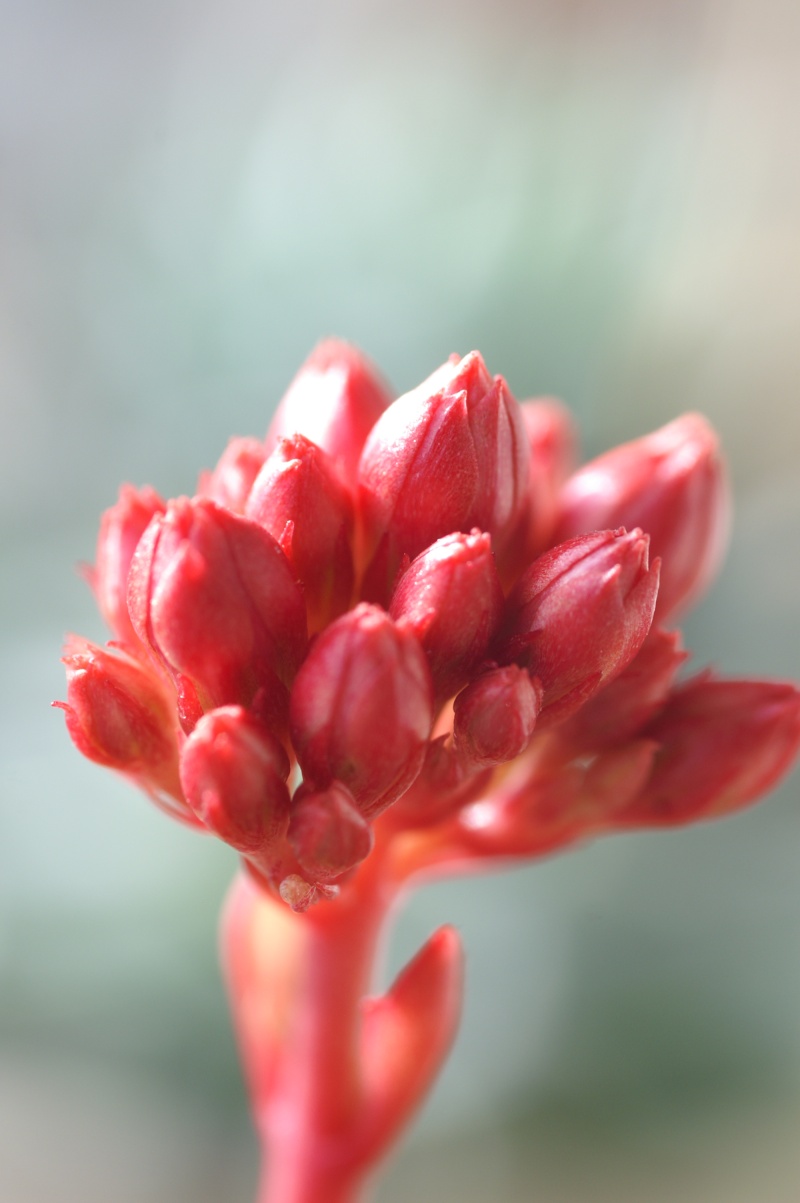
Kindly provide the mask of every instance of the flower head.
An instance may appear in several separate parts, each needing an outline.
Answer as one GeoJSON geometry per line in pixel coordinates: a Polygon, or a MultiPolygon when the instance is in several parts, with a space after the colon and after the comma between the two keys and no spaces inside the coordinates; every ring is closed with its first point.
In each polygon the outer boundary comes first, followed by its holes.
{"type": "Polygon", "coordinates": [[[367,359],[345,343],[328,339],[314,351],[284,396],[265,440],[234,438],[193,498],[164,502],[153,490],[125,488],[103,518],[92,585],[116,643],[104,649],[73,639],[66,650],[68,732],[86,757],[122,772],[180,818],[213,833],[243,854],[256,881],[298,911],[337,895],[380,847],[396,880],[433,869],[554,851],[585,835],[630,826],[686,822],[745,805],[770,788],[789,767],[800,745],[799,696],[793,685],[700,678],[676,683],[686,654],[671,622],[706,586],[721,560],[728,510],[726,478],[716,436],[704,418],[691,414],[575,470],[575,426],[564,407],[549,398],[517,403],[501,376],[491,376],[478,352],[451,359],[395,402],[367,359]]]}

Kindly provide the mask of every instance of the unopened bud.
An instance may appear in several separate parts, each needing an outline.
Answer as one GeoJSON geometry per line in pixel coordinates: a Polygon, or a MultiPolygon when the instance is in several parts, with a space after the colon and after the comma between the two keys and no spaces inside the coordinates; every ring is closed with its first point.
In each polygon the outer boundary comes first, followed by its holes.
{"type": "Polygon", "coordinates": [[[243,513],[251,488],[267,457],[265,444],[253,438],[234,437],[229,442],[213,471],[202,475],[197,493],[239,514],[243,513]]]}
{"type": "Polygon", "coordinates": [[[276,842],[286,831],[289,819],[290,800],[286,780],[290,766],[284,748],[264,724],[238,706],[227,706],[210,712],[200,719],[183,746],[180,759],[181,780],[187,801],[204,826],[234,848],[244,853],[259,851],[276,842]]]}
{"type": "Polygon", "coordinates": [[[454,705],[454,737],[456,748],[471,762],[480,767],[488,767],[504,763],[520,755],[530,743],[542,703],[543,692],[539,680],[532,680],[527,671],[514,665],[489,670],[468,686],[456,697],[454,705]]]}
{"type": "Polygon", "coordinates": [[[663,622],[692,602],[705,590],[719,568],[727,543],[730,510],[727,482],[716,434],[705,419],[697,414],[688,414],[645,437],[618,447],[582,467],[565,485],[561,497],[561,510],[556,534],[559,539],[594,530],[620,525],[640,527],[650,535],[652,555],[663,560],[656,618],[663,622]]]}
{"type": "Polygon", "coordinates": [[[206,500],[171,502],[166,514],[155,518],[140,543],[131,568],[128,601],[135,632],[171,674],[179,691],[179,708],[184,726],[190,730],[201,711],[232,703],[254,704],[276,729],[285,718],[286,693],[306,648],[306,618],[302,593],[289,563],[271,535],[260,526],[206,500]]]}
{"type": "Polygon", "coordinates": [[[316,881],[332,881],[365,859],[372,847],[372,829],[357,807],[352,795],[341,783],[334,782],[326,790],[315,792],[301,786],[294,799],[288,838],[299,863],[305,872],[316,881]]]}
{"type": "Polygon", "coordinates": [[[503,597],[492,554],[490,536],[474,531],[469,535],[457,533],[440,539],[418,557],[401,578],[392,598],[390,612],[393,619],[403,619],[419,640],[427,656],[438,702],[444,701],[458,691],[484,657],[502,611],[503,597]]]}
{"type": "Polygon", "coordinates": [[[800,747],[800,691],[788,683],[738,680],[720,680],[704,674],[676,690],[660,714],[642,733],[647,739],[656,741],[659,746],[649,780],[623,820],[650,826],[670,825],[717,816],[742,807],[768,791],[790,767],[800,747]]]}
{"type": "Polygon", "coordinates": [[[598,532],[571,540],[544,554],[526,571],[508,599],[505,619],[492,656],[501,664],[517,663],[540,679],[544,692],[541,721],[563,720],[582,706],[588,698],[625,668],[642,646],[651,624],[658,585],[658,564],[648,567],[648,538],[639,530],[598,532]]]}
{"type": "Polygon", "coordinates": [[[359,505],[363,519],[365,556],[369,562],[365,579],[366,594],[384,602],[391,589],[403,556],[415,557],[442,536],[458,531],[466,533],[477,527],[491,535],[502,580],[509,560],[516,560],[518,549],[512,545],[520,520],[526,511],[529,476],[529,450],[519,408],[501,376],[491,378],[479,353],[473,352],[464,359],[446,363],[416,389],[395,401],[378,421],[366,442],[359,467],[359,505]]]}
{"type": "Polygon", "coordinates": [[[67,670],[67,701],[53,704],[65,711],[68,731],[76,747],[90,760],[120,771],[155,798],[165,794],[175,801],[182,815],[186,810],[178,776],[178,754],[176,720],[159,680],[139,663],[116,648],[105,649],[78,638],[71,638],[62,657],[67,670]]]}
{"type": "Polygon", "coordinates": [[[585,751],[594,750],[631,739],[653,718],[665,703],[680,668],[689,656],[682,648],[680,632],[653,627],[650,631],[639,652],[622,672],[574,715],[561,732],[573,745],[585,751]]]}
{"type": "Polygon", "coordinates": [[[521,402],[520,409],[530,448],[530,475],[529,496],[530,514],[527,532],[527,564],[550,545],[558,511],[560,490],[575,467],[577,447],[577,434],[574,422],[567,408],[554,398],[538,398],[521,402]]]}
{"type": "Polygon", "coordinates": [[[293,566],[304,589],[310,634],[315,633],[344,611],[350,603],[354,580],[353,556],[351,547],[353,532],[353,504],[351,495],[338,478],[324,452],[301,434],[289,439],[281,439],[254,484],[245,513],[270,533],[277,541],[293,566]]]}
{"type": "Polygon", "coordinates": [[[394,623],[381,609],[361,603],[319,634],[298,674],[291,696],[290,719],[292,740],[305,779],[317,790],[324,790],[335,780],[348,787],[362,813],[370,818],[402,795],[419,773],[432,720],[432,684],[424,653],[413,633],[394,623]]]}
{"type": "Polygon", "coordinates": [[[346,485],[350,486],[355,477],[362,448],[371,428],[392,400],[391,393],[370,361],[354,347],[340,340],[329,339],[319,344],[297,374],[280,404],[273,420],[266,440],[268,449],[272,450],[280,438],[301,434],[312,441],[330,456],[335,470],[346,485]]]}
{"type": "Polygon", "coordinates": [[[122,485],[116,503],[103,513],[97,546],[95,567],[88,574],[102,614],[117,639],[129,645],[138,643],[129,615],[127,605],[128,577],[132,559],[140,539],[154,515],[163,513],[166,504],[150,486],[138,490],[130,485],[122,485]]]}

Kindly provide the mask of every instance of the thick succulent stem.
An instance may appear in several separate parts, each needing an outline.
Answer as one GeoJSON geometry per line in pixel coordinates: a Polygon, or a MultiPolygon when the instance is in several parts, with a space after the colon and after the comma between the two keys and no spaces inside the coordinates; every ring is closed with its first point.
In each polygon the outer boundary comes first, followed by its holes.
{"type": "Polygon", "coordinates": [[[304,914],[296,914],[241,876],[233,885],[222,924],[223,956],[242,1056],[249,1083],[255,1123],[264,1152],[265,1167],[257,1203],[354,1203],[379,1151],[368,1135],[369,1120],[361,1058],[361,1003],[369,988],[380,934],[394,893],[378,865],[367,864],[336,900],[321,902],[304,914]]]}

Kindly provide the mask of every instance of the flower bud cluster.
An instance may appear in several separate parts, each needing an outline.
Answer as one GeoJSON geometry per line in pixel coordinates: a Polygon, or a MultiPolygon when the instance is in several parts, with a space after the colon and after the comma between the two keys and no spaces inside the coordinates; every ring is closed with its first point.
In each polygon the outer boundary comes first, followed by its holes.
{"type": "Polygon", "coordinates": [[[372,366],[356,349],[331,339],[315,350],[289,388],[264,439],[234,438],[192,497],[165,502],[151,489],[125,488],[103,518],[91,584],[114,639],[105,650],[74,638],[66,648],[68,731],[86,757],[122,772],[178,817],[219,837],[240,853],[259,882],[298,909],[335,894],[381,839],[404,849],[406,870],[553,850],[585,834],[627,826],[685,822],[736,808],[762,794],[788,768],[800,744],[800,695],[791,685],[698,678],[676,683],[685,654],[671,622],[711,581],[724,550],[729,498],[716,438],[704,419],[692,414],[575,470],[575,430],[564,407],[549,399],[517,403],[502,377],[492,377],[478,352],[452,358],[417,388],[394,401],[372,366]]]}

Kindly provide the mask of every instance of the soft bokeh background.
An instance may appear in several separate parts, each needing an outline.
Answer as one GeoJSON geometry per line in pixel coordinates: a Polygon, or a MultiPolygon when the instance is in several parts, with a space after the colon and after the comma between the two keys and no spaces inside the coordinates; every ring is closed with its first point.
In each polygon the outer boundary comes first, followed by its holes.
{"type": "MultiPolygon", "coordinates": [[[[730,672],[799,676],[800,530],[800,9],[795,0],[420,0],[260,0],[0,0],[0,488],[2,555],[2,795],[0,799],[0,1194],[6,1203],[243,1203],[252,1195],[256,1160],[215,960],[214,925],[233,861],[224,849],[169,824],[129,788],[77,756],[49,699],[64,695],[58,648],[67,629],[103,637],[92,602],[73,565],[92,558],[97,517],[124,478],[172,494],[192,489],[198,467],[212,465],[230,433],[261,433],[290,376],[318,338],[332,332],[361,344],[403,391],[453,351],[478,346],[519,396],[556,392],[579,414],[590,454],[696,407],[719,425],[731,462],[739,509],[730,559],[719,583],[687,627],[699,663],[716,662],[730,672]]],[[[418,896],[402,917],[389,958],[396,968],[440,921],[458,922],[470,954],[466,1018],[455,1054],[423,1117],[381,1184],[377,1200],[702,1203],[791,1203],[800,1183],[800,796],[797,777],[764,807],[715,827],[619,838],[514,874],[441,885],[418,896]]]]}

